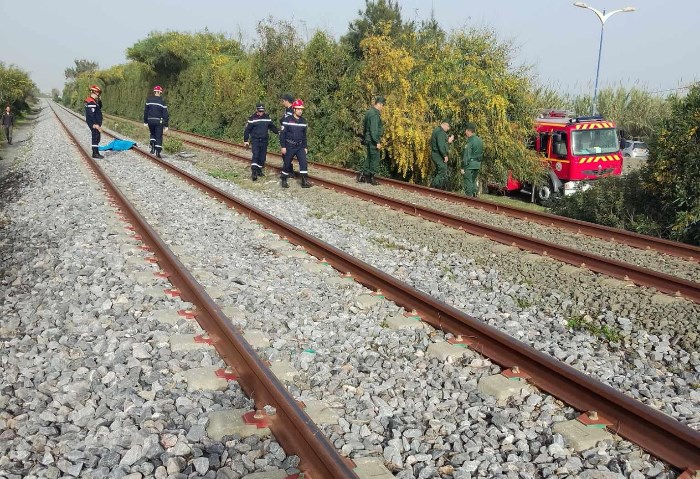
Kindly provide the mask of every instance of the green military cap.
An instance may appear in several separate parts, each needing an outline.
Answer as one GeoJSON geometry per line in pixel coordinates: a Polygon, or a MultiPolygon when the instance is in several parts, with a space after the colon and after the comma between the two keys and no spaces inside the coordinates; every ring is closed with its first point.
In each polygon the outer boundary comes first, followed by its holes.
{"type": "Polygon", "coordinates": [[[444,117],[441,121],[440,123],[442,124],[443,123],[452,124],[451,119],[447,118],[444,117]]]}
{"type": "Polygon", "coordinates": [[[376,97],[375,104],[378,103],[385,104],[386,102],[386,100],[384,96],[379,95],[379,96],[376,97]]]}
{"type": "Polygon", "coordinates": [[[477,131],[476,130],[476,126],[475,124],[471,122],[467,122],[465,125],[465,130],[469,130],[473,132],[477,131]]]}

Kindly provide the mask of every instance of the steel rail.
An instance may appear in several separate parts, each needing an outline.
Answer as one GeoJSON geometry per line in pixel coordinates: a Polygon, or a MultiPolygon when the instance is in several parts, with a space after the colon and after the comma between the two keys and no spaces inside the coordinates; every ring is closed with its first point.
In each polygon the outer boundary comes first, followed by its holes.
{"type": "Polygon", "coordinates": [[[370,265],[255,207],[165,161],[140,151],[150,160],[212,196],[244,213],[250,218],[286,237],[290,242],[302,246],[313,255],[323,259],[337,270],[351,276],[366,287],[377,291],[408,311],[412,311],[433,326],[463,338],[475,350],[505,368],[517,367],[529,377],[529,381],[539,388],[581,411],[596,411],[600,417],[612,424],[609,428],[612,432],[636,444],[654,456],[682,470],[694,471],[700,468],[700,433],[664,414],[547,355],[532,348],[451,306],[428,295],[370,265]]]}
{"type": "MultiPolygon", "coordinates": [[[[667,254],[684,258],[691,261],[700,262],[700,247],[650,236],[610,227],[542,212],[532,211],[475,198],[470,198],[454,193],[383,177],[378,177],[382,184],[483,210],[545,225],[565,229],[573,232],[623,244],[640,249],[652,249],[667,254]]],[[[191,136],[231,147],[244,149],[243,145],[232,142],[182,130],[170,129],[174,133],[191,136]]],[[[355,177],[357,173],[347,168],[316,162],[308,162],[316,168],[332,172],[349,177],[355,177]]],[[[274,152],[268,152],[268,154],[281,158],[281,154],[274,152]]],[[[123,120],[134,121],[129,119],[112,115],[106,115],[123,120]]]]}
{"type": "MultiPolygon", "coordinates": [[[[240,329],[234,326],[217,305],[175,255],[95,161],[91,159],[52,107],[53,112],[61,125],[82,155],[84,160],[106,187],[108,196],[113,199],[153,254],[173,285],[178,289],[182,298],[197,306],[195,318],[209,334],[217,351],[227,365],[231,366],[239,376],[237,380],[248,396],[254,400],[257,409],[263,409],[267,404],[276,408],[276,414],[267,417],[270,429],[287,454],[299,455],[301,469],[307,472],[307,477],[320,478],[350,478],[359,479],[350,466],[351,461],[341,456],[325,436],[242,336],[240,329]]],[[[150,157],[147,153],[137,149],[143,156],[150,157]]]]}
{"type": "MultiPolygon", "coordinates": [[[[550,257],[578,267],[584,267],[596,272],[644,286],[651,287],[671,295],[682,296],[694,302],[700,302],[700,283],[694,282],[667,274],[638,266],[534,238],[501,228],[480,223],[457,216],[390,197],[352,186],[318,177],[313,177],[314,183],[333,190],[435,222],[461,230],[474,235],[485,237],[503,244],[520,248],[541,255],[550,257]]],[[[192,145],[238,161],[250,162],[248,158],[185,139],[180,140],[192,145]]],[[[280,172],[280,167],[270,166],[280,172]]]]}

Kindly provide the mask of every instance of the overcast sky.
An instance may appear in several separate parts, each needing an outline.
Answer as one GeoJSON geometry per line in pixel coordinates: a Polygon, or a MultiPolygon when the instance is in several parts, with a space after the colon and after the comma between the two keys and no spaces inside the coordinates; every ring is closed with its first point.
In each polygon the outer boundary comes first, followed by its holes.
{"type": "MultiPolygon", "coordinates": [[[[326,30],[337,38],[346,32],[348,24],[365,4],[364,0],[270,0],[248,1],[226,0],[61,0],[0,0],[0,61],[16,65],[29,72],[42,91],[63,87],[65,68],[72,65],[75,57],[97,61],[102,69],[125,61],[125,50],[153,30],[200,31],[206,27],[211,31],[241,35],[248,43],[254,40],[256,23],[269,16],[292,19],[298,25],[303,37],[310,37],[316,29],[326,30]]],[[[540,83],[576,93],[592,93],[599,44],[600,22],[592,11],[574,7],[571,0],[399,0],[404,18],[424,19],[430,16],[431,8],[442,27],[449,30],[475,26],[493,28],[502,39],[512,40],[518,48],[515,58],[517,62],[532,65],[540,83]]],[[[653,91],[677,88],[700,78],[698,19],[700,15],[700,0],[591,0],[590,6],[609,11],[627,6],[636,6],[637,12],[616,14],[606,22],[600,80],[602,86],[619,85],[629,86],[638,85],[653,91]]]]}

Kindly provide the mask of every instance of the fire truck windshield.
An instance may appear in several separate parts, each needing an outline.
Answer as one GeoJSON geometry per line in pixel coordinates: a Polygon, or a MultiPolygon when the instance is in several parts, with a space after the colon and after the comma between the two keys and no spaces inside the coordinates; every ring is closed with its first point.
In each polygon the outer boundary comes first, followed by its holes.
{"type": "Polygon", "coordinates": [[[582,156],[594,154],[604,154],[617,152],[619,149],[619,145],[615,128],[607,128],[609,129],[577,130],[572,132],[572,151],[574,156],[582,156]]]}

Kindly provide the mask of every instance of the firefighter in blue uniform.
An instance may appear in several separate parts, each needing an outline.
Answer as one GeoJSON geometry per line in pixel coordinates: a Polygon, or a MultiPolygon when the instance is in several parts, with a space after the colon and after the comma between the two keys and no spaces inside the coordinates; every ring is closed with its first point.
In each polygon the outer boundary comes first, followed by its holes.
{"type": "Polygon", "coordinates": [[[270,130],[275,134],[280,133],[265,110],[264,104],[258,103],[256,106],[256,111],[249,117],[244,133],[244,144],[246,147],[250,146],[249,139],[252,139],[252,159],[251,166],[252,180],[256,181],[259,176],[264,176],[263,169],[265,163],[270,130]]]}
{"type": "Polygon", "coordinates": [[[87,124],[91,131],[91,136],[92,158],[101,159],[105,157],[99,153],[98,149],[101,136],[101,127],[103,119],[101,109],[102,107],[102,103],[100,99],[101,89],[98,85],[92,85],[89,87],[90,93],[84,102],[85,114],[85,119],[87,124]]]}
{"type": "Polygon", "coordinates": [[[167,106],[161,97],[163,90],[161,86],[155,86],[153,90],[154,95],[147,98],[144,110],[143,120],[144,126],[148,126],[150,133],[150,154],[156,153],[156,157],[161,158],[161,153],[163,141],[163,133],[168,131],[169,117],[167,106]]]}
{"type": "Polygon", "coordinates": [[[307,122],[302,116],[304,105],[302,100],[298,99],[292,103],[293,115],[285,119],[282,126],[280,137],[281,150],[284,160],[283,168],[281,176],[281,184],[283,188],[288,188],[288,177],[293,174],[292,165],[292,160],[295,156],[299,163],[299,170],[301,177],[301,184],[302,188],[308,188],[312,186],[308,181],[307,160],[307,122]]]}
{"type": "MultiPolygon", "coordinates": [[[[289,93],[283,93],[280,97],[281,104],[285,109],[281,118],[280,119],[280,133],[284,128],[284,123],[286,119],[292,117],[293,115],[292,103],[294,102],[293,96],[289,93]]],[[[291,176],[296,176],[296,174],[293,170],[293,164],[292,169],[291,176]]],[[[281,145],[282,147],[285,145],[281,145]]]]}

